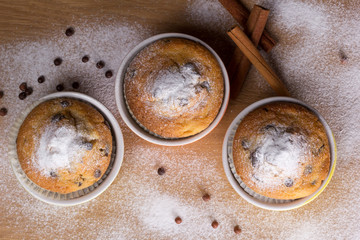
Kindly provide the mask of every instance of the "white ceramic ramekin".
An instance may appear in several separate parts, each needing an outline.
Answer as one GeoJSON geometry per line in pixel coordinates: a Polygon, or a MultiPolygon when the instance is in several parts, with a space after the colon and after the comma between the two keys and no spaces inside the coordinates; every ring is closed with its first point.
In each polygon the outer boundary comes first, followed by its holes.
{"type": "Polygon", "coordinates": [[[188,144],[196,141],[202,138],[211,132],[219,123],[225,113],[229,100],[229,81],[226,69],[220,58],[213,49],[204,42],[199,39],[189,35],[177,33],[166,33],[153,36],[143,41],[130,51],[123,61],[118,71],[116,78],[115,91],[116,99],[116,103],[122,118],[129,128],[140,137],[150,142],[161,145],[170,146],[176,146],[188,144]],[[201,44],[211,52],[217,60],[221,68],[224,81],[224,96],[222,105],[215,119],[206,129],[199,133],[190,137],[175,139],[166,139],[153,135],[140,126],[132,116],[127,107],[124,97],[123,84],[124,86],[124,76],[128,67],[132,60],[143,48],[156,41],[164,38],[182,38],[191,40],[201,44]]]}
{"type": "Polygon", "coordinates": [[[8,154],[12,168],[17,178],[23,187],[32,195],[36,198],[47,203],[63,206],[70,206],[83,203],[95,198],[107,189],[114,180],[118,173],[122,164],[124,152],[124,143],[121,130],[117,121],[108,109],[102,104],[93,98],[81,93],[73,92],[61,92],[48,95],[31,104],[15,122],[11,130],[9,142],[9,152],[8,154]],[[18,132],[23,122],[27,116],[36,106],[45,101],[61,97],[73,98],[87,103],[91,105],[103,115],[111,129],[113,137],[113,149],[112,156],[109,167],[101,179],[90,187],[67,194],[62,194],[43,189],[31,181],[26,175],[22,169],[17,156],[16,141],[18,132]]]}
{"type": "Polygon", "coordinates": [[[237,193],[247,201],[256,206],[264,209],[280,211],[288,210],[298,208],[312,201],[326,188],[332,177],[335,169],[336,161],[336,145],[334,136],[329,126],[321,115],[313,108],[301,101],[293,98],[285,97],[272,97],[255,102],[243,110],[233,121],[229,127],[224,138],[222,154],[223,162],[223,166],[227,177],[230,183],[237,193]],[[291,200],[281,200],[268,198],[256,193],[249,188],[242,182],[240,177],[236,173],[233,161],[233,154],[232,150],[235,133],[240,123],[245,116],[252,111],[266,104],[272,103],[275,102],[286,102],[295,103],[305,107],[314,113],[319,118],[325,129],[328,138],[330,150],[330,169],[327,177],[317,191],[309,196],[303,198],[291,200]]]}

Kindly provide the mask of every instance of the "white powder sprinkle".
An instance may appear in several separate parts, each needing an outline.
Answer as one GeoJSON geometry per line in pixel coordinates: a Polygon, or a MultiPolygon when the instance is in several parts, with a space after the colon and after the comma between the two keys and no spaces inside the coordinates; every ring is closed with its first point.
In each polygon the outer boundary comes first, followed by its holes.
{"type": "Polygon", "coordinates": [[[80,161],[83,156],[85,152],[85,148],[81,144],[82,139],[85,139],[86,137],[78,131],[75,126],[69,125],[57,127],[50,126],[44,131],[40,137],[40,141],[39,141],[35,159],[32,160],[36,167],[43,175],[48,176],[53,172],[63,169],[71,169],[72,165],[80,161]]]}

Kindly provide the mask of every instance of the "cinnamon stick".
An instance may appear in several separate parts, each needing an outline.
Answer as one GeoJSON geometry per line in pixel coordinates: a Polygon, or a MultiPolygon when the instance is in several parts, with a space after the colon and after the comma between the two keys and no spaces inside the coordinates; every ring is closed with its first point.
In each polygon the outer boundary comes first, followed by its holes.
{"type": "Polygon", "coordinates": [[[266,62],[257,49],[251,41],[241,29],[237,26],[228,31],[228,34],[234,42],[240,49],[243,53],[257,69],[268,82],[273,89],[274,89],[277,94],[285,96],[290,96],[290,95],[286,87],[271,68],[266,62]]]}
{"type": "MultiPolygon", "coordinates": [[[[242,54],[239,48],[236,48],[234,52],[228,68],[231,86],[230,91],[230,96],[233,100],[237,97],[242,87],[247,75],[251,65],[250,61],[242,54]]],[[[247,21],[245,31],[251,39],[255,46],[257,46],[261,37],[266,24],[269,13],[269,10],[265,9],[258,5],[255,5],[251,11],[250,15],[247,21]]]]}
{"type": "MultiPolygon", "coordinates": [[[[244,28],[246,27],[246,23],[248,19],[250,14],[246,7],[241,4],[238,0],[219,0],[219,1],[228,11],[240,25],[244,28]]],[[[277,42],[271,37],[269,33],[265,30],[260,40],[260,45],[265,52],[269,52],[274,46],[277,42]]]]}

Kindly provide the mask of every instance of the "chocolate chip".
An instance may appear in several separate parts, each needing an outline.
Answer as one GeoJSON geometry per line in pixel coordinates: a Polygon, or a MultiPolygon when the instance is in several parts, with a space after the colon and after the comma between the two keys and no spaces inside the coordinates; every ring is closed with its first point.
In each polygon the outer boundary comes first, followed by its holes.
{"type": "Polygon", "coordinates": [[[203,83],[202,81],[200,85],[203,89],[204,87],[208,92],[210,90],[210,86],[208,81],[203,81],[203,83]]]}
{"type": "Polygon", "coordinates": [[[234,230],[235,234],[240,234],[241,233],[241,229],[238,225],[234,227],[234,230]]]}
{"type": "Polygon", "coordinates": [[[181,224],[182,222],[182,220],[179,216],[175,218],[175,221],[177,224],[181,224]]]}
{"type": "Polygon", "coordinates": [[[30,87],[28,87],[25,91],[26,95],[28,96],[32,94],[33,93],[33,89],[30,87]]]}
{"type": "Polygon", "coordinates": [[[101,175],[101,171],[102,170],[99,169],[95,170],[94,175],[95,178],[99,178],[101,175]]]}
{"type": "Polygon", "coordinates": [[[54,65],[57,66],[61,65],[62,61],[62,59],[58,57],[58,59],[57,57],[54,61],[54,65]]]}
{"type": "Polygon", "coordinates": [[[82,147],[85,148],[85,149],[90,151],[91,149],[92,151],[93,145],[91,142],[82,142],[82,147]]]}
{"type": "Polygon", "coordinates": [[[0,91],[0,99],[3,98],[4,94],[4,92],[2,91],[0,91]]]}
{"type": "Polygon", "coordinates": [[[257,155],[257,151],[258,149],[255,150],[255,151],[250,154],[250,157],[251,163],[254,168],[257,167],[258,163],[259,165],[259,160],[257,155]]]}
{"type": "Polygon", "coordinates": [[[312,185],[316,185],[317,184],[317,180],[313,180],[315,181],[311,182],[312,185]]]}
{"type": "Polygon", "coordinates": [[[70,28],[67,28],[65,32],[66,36],[72,36],[75,32],[74,28],[72,27],[68,27],[70,28]]]}
{"type": "Polygon", "coordinates": [[[19,99],[22,100],[24,100],[26,97],[27,96],[25,92],[21,92],[19,95],[19,99]]]}
{"type": "Polygon", "coordinates": [[[85,63],[89,61],[89,57],[90,56],[86,55],[82,57],[82,62],[85,63]]]}
{"type": "Polygon", "coordinates": [[[80,187],[82,184],[82,182],[77,182],[77,185],[80,187]]]}
{"type": "Polygon", "coordinates": [[[105,74],[106,78],[111,78],[113,76],[113,72],[110,70],[108,70],[108,72],[107,70],[105,74]]]}
{"type": "Polygon", "coordinates": [[[64,89],[64,85],[63,84],[59,84],[56,86],[56,90],[59,91],[63,91],[64,89]]]}
{"type": "Polygon", "coordinates": [[[51,171],[50,174],[50,176],[54,178],[58,176],[57,175],[54,171],[51,171]]]}
{"type": "Polygon", "coordinates": [[[67,101],[65,100],[60,102],[61,106],[65,108],[69,106],[71,104],[67,101]]]}
{"type": "Polygon", "coordinates": [[[307,165],[304,170],[304,175],[308,175],[312,173],[312,166],[311,165],[307,165]]]}
{"type": "Polygon", "coordinates": [[[41,83],[45,82],[45,78],[42,74],[38,79],[37,81],[39,82],[37,83],[41,83]]]}
{"type": "Polygon", "coordinates": [[[96,67],[99,69],[103,69],[101,68],[105,67],[105,62],[101,60],[96,63],[96,67]]]}
{"type": "Polygon", "coordinates": [[[244,150],[248,150],[250,146],[248,145],[250,145],[248,141],[244,140],[243,141],[242,139],[241,144],[244,150]]]}
{"type": "Polygon", "coordinates": [[[24,82],[19,85],[19,89],[23,92],[25,92],[27,88],[27,84],[28,83],[24,82]]]}
{"type": "Polygon", "coordinates": [[[263,111],[264,109],[267,113],[268,111],[268,109],[267,108],[263,108],[263,111]]]}
{"type": "Polygon", "coordinates": [[[219,225],[219,223],[215,220],[214,220],[211,225],[215,230],[219,225]]]}
{"type": "Polygon", "coordinates": [[[160,175],[160,176],[165,174],[165,169],[162,167],[158,168],[158,169],[157,173],[158,171],[158,175],[160,175]]]}
{"type": "Polygon", "coordinates": [[[1,108],[0,111],[0,116],[5,116],[7,113],[7,109],[5,108],[1,108]]]}
{"type": "Polygon", "coordinates": [[[55,123],[60,121],[66,117],[62,114],[60,113],[55,114],[52,118],[51,121],[51,122],[55,123]]]}
{"type": "Polygon", "coordinates": [[[276,127],[274,125],[270,124],[267,125],[263,128],[267,131],[276,132],[278,131],[276,127]]]}
{"type": "Polygon", "coordinates": [[[72,88],[77,89],[80,87],[80,86],[79,82],[73,82],[72,84],[72,88]]]}
{"type": "Polygon", "coordinates": [[[203,201],[208,202],[210,199],[211,198],[209,194],[205,193],[202,197],[203,201]]]}
{"type": "Polygon", "coordinates": [[[136,70],[134,69],[130,70],[129,71],[128,73],[131,79],[132,78],[135,76],[136,73],[136,70]]]}
{"type": "Polygon", "coordinates": [[[291,178],[287,178],[289,179],[286,179],[284,183],[286,187],[292,187],[294,183],[292,179],[291,178]]]}
{"type": "Polygon", "coordinates": [[[106,156],[106,158],[109,154],[109,148],[108,145],[105,149],[101,148],[99,150],[101,151],[101,155],[104,156],[106,156]]]}

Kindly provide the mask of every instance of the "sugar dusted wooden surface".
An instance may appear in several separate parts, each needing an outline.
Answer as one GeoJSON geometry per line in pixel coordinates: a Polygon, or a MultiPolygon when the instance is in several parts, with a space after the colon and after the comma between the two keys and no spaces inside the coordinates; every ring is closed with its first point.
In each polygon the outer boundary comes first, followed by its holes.
{"type": "MultiPolygon", "coordinates": [[[[262,1],[264,6],[271,10],[267,29],[279,42],[267,59],[294,96],[318,109],[333,129],[338,145],[338,162],[334,177],[324,192],[311,203],[299,209],[285,212],[274,212],[257,208],[244,201],[230,186],[223,171],[221,155],[222,142],[227,128],[239,112],[254,101],[275,95],[254,68],[251,69],[242,91],[237,99],[230,102],[224,118],[215,130],[205,138],[195,143],[181,147],[162,147],[145,142],[129,130],[121,119],[115,104],[114,89],[115,77],[105,78],[104,73],[109,69],[116,71],[126,53],[140,41],[158,33],[171,32],[181,32],[199,37],[215,49],[226,64],[235,46],[225,33],[235,23],[229,14],[215,1],[196,0],[192,1],[117,1],[30,1],[1,1],[0,6],[0,89],[6,94],[0,100],[0,107],[8,108],[8,114],[0,119],[0,239],[9,239],[171,239],[359,239],[359,201],[360,183],[359,150],[360,140],[358,134],[359,124],[360,63],[359,15],[360,7],[356,1],[338,1],[331,3],[318,3],[314,1],[262,1]],[[101,101],[119,121],[125,140],[125,155],[123,165],[113,184],[98,198],[82,205],[64,208],[45,204],[35,199],[26,192],[17,181],[7,158],[7,137],[12,123],[25,107],[39,98],[55,91],[55,86],[63,82],[66,90],[73,90],[70,86],[73,81],[80,81],[79,92],[85,93],[101,101]],[[19,85],[24,81],[34,88],[34,94],[22,101],[18,99],[19,85]],[[68,26],[74,27],[76,34],[67,38],[64,33],[68,26]],[[61,66],[53,67],[53,60],[59,56],[64,60],[61,66]],[[97,60],[105,60],[105,68],[100,70],[95,67],[97,60]],[[341,64],[339,51],[346,53],[347,63],[341,64]],[[81,57],[88,53],[91,60],[87,63],[81,63],[81,57]],[[43,74],[47,78],[44,84],[38,84],[37,78],[43,74]],[[232,229],[238,224],[242,230],[237,236],[232,229]],[[157,172],[159,167],[164,167],[166,173],[160,177],[157,172]],[[212,197],[206,202],[201,199],[206,192],[212,197]],[[215,230],[210,225],[215,220],[220,224],[215,230]],[[182,224],[176,224],[174,219],[181,216],[182,224]]],[[[243,1],[249,9],[257,1],[243,1]]]]}

